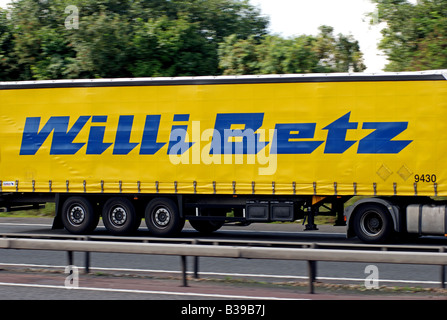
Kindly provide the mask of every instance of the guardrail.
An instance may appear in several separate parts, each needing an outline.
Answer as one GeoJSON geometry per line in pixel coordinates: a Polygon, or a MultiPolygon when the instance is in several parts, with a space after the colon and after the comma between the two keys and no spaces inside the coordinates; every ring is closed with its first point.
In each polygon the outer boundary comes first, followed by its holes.
{"type": "Polygon", "coordinates": [[[441,265],[441,284],[444,288],[445,279],[444,274],[444,267],[447,263],[447,254],[443,249],[438,252],[415,252],[393,251],[350,250],[332,249],[304,248],[279,248],[240,246],[221,246],[197,244],[137,243],[110,241],[50,240],[34,239],[3,238],[0,242],[0,249],[15,249],[61,251],[67,251],[70,265],[72,264],[72,252],[84,252],[89,253],[93,252],[162,255],[173,255],[181,257],[183,280],[183,285],[187,287],[186,266],[186,257],[203,257],[282,260],[296,260],[308,262],[309,293],[314,293],[314,284],[316,277],[316,262],[321,261],[405,264],[432,265],[441,265]]]}
{"type": "Polygon", "coordinates": [[[225,245],[257,247],[274,247],[297,248],[310,248],[308,247],[323,249],[369,250],[386,251],[404,251],[427,252],[437,252],[447,250],[447,246],[440,245],[382,244],[348,243],[350,242],[320,242],[298,241],[246,240],[228,239],[217,238],[207,239],[183,237],[172,238],[141,236],[122,236],[100,235],[85,235],[63,234],[22,233],[0,233],[0,238],[40,239],[63,240],[103,241],[135,242],[148,243],[196,244],[213,245],[225,245]]]}

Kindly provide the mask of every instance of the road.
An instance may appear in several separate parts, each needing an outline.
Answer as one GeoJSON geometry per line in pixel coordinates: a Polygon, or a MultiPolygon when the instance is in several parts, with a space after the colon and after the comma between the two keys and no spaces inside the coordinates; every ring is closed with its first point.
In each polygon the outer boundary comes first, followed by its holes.
{"type": "MultiPolygon", "coordinates": [[[[305,286],[294,287],[289,284],[307,281],[307,262],[275,261],[257,261],[238,259],[200,258],[199,269],[201,279],[224,279],[224,282],[193,280],[189,280],[189,287],[181,287],[180,275],[181,266],[179,257],[95,253],[90,256],[90,276],[82,273],[86,255],[82,253],[74,253],[74,265],[80,268],[79,289],[67,290],[65,285],[68,275],[63,272],[67,264],[67,253],[61,252],[14,250],[0,250],[0,299],[132,299],[166,299],[179,300],[226,299],[230,300],[239,299],[323,299],[331,297],[333,293],[317,288],[320,294],[309,296],[305,286]],[[289,283],[288,287],[270,286],[272,282],[289,283]],[[24,273],[27,268],[34,271],[24,273]]],[[[346,239],[343,227],[321,226],[319,231],[302,232],[302,226],[298,224],[254,224],[246,227],[226,226],[209,237],[203,237],[187,226],[180,237],[190,238],[235,239],[247,241],[263,240],[280,241],[337,242],[359,242],[355,239],[346,239]]],[[[380,286],[427,287],[439,288],[440,267],[430,266],[377,264],[380,286]]],[[[365,271],[368,264],[360,263],[328,263],[318,262],[317,281],[323,283],[352,284],[363,286],[368,275],[365,271]]],[[[41,218],[0,218],[0,233],[69,234],[64,230],[51,230],[51,219],[41,218]]],[[[447,245],[445,238],[425,238],[420,241],[425,245],[447,245]]],[[[350,292],[334,298],[348,297],[351,299],[363,297],[350,292]]],[[[105,229],[100,225],[94,234],[106,234],[105,229]]],[[[193,271],[192,258],[188,259],[188,270],[193,271]]],[[[149,236],[142,227],[138,235],[149,236]]],[[[365,297],[372,299],[371,293],[365,297]]]]}

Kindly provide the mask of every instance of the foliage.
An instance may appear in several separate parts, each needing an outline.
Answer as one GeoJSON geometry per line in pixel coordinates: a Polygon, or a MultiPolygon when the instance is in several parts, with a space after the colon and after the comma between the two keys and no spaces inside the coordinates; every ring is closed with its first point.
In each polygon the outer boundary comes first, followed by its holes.
{"type": "Polygon", "coordinates": [[[6,10],[0,11],[0,80],[121,77],[152,76],[209,75],[220,74],[218,67],[217,54],[218,43],[224,38],[234,33],[244,37],[252,36],[259,37],[265,35],[268,20],[261,16],[258,9],[248,4],[248,0],[122,0],[19,0],[12,3],[8,20],[6,10]],[[79,10],[79,28],[69,29],[64,26],[68,15],[65,11],[67,6],[76,6],[79,10]]]}
{"type": "Polygon", "coordinates": [[[389,61],[385,69],[387,71],[409,71],[447,68],[447,0],[419,0],[417,4],[413,4],[405,0],[371,0],[376,3],[378,9],[377,22],[386,22],[386,27],[382,30],[383,38],[378,47],[383,50],[387,56],[389,61]]]}
{"type": "Polygon", "coordinates": [[[0,79],[7,80],[14,80],[17,76],[18,70],[16,70],[17,62],[15,58],[12,53],[14,48],[11,26],[8,22],[7,17],[7,11],[0,8],[0,79]]]}
{"type": "Polygon", "coordinates": [[[351,71],[360,71],[364,69],[358,43],[350,36],[334,36],[332,27],[322,27],[318,36],[301,36],[291,39],[285,39],[267,33],[268,19],[260,14],[259,9],[249,4],[248,0],[15,0],[8,10],[0,10],[0,80],[13,80],[122,77],[187,76],[233,74],[351,71]],[[75,6],[79,13],[78,28],[67,28],[66,24],[69,14],[66,10],[68,6],[75,6]]]}
{"type": "Polygon", "coordinates": [[[288,39],[273,35],[257,40],[253,37],[246,39],[239,39],[234,35],[227,37],[224,42],[220,44],[219,50],[220,66],[225,74],[276,74],[322,72],[347,72],[352,71],[357,72],[362,71],[366,68],[364,64],[358,42],[351,37],[340,34],[337,38],[333,34],[333,28],[328,26],[320,26],[320,32],[316,37],[304,35],[288,39]]]}

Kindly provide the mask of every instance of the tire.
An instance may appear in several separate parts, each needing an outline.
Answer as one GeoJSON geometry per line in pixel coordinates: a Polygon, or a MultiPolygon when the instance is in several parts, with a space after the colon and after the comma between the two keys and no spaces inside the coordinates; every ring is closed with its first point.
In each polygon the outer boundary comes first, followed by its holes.
{"type": "Polygon", "coordinates": [[[223,226],[224,222],[225,221],[217,221],[197,220],[190,220],[189,222],[194,229],[199,232],[203,234],[209,234],[218,230],[223,226]]]}
{"type": "MultiPolygon", "coordinates": [[[[209,234],[214,232],[218,230],[224,225],[225,221],[223,220],[189,220],[189,222],[194,229],[199,232],[203,234],[209,234]]],[[[225,217],[227,209],[219,209],[215,208],[217,209],[202,209],[201,215],[204,216],[211,216],[213,212],[217,213],[219,217],[220,216],[225,217]]]]}
{"type": "Polygon", "coordinates": [[[171,200],[167,198],[157,198],[150,201],[146,207],[145,212],[145,221],[148,229],[152,235],[162,237],[173,236],[179,233],[182,229],[185,223],[184,219],[180,217],[178,206],[171,200]]]}
{"type": "Polygon", "coordinates": [[[103,207],[102,213],[102,217],[104,225],[109,232],[114,235],[127,235],[135,232],[138,228],[142,220],[137,216],[135,208],[131,201],[125,198],[112,198],[107,200],[103,207]]]}
{"type": "Polygon", "coordinates": [[[96,214],[90,202],[86,198],[80,197],[70,197],[63,203],[62,210],[61,215],[62,213],[61,219],[65,229],[74,234],[87,234],[93,232],[97,226],[99,221],[99,214],[96,214]]]}
{"type": "Polygon", "coordinates": [[[391,217],[386,208],[379,205],[369,204],[359,208],[354,217],[354,230],[358,238],[365,243],[383,243],[389,240],[393,232],[393,222],[391,217]]]}

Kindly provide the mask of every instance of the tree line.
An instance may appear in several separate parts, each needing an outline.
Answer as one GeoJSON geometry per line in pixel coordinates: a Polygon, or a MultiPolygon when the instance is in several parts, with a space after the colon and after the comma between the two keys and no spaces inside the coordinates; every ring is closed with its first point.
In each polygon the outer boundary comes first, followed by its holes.
{"type": "Polygon", "coordinates": [[[385,71],[409,71],[439,69],[447,69],[447,0],[418,0],[415,5],[406,0],[372,0],[377,6],[377,10],[374,17],[375,23],[385,22],[386,25],[382,32],[383,37],[379,44],[379,48],[383,50],[388,59],[389,63],[385,66],[385,71]]]}
{"type": "MultiPolygon", "coordinates": [[[[268,33],[269,20],[247,0],[16,0],[6,9],[0,9],[0,81],[43,79],[182,76],[327,72],[358,72],[366,69],[358,42],[352,35],[334,34],[334,28],[322,25],[317,35],[302,35],[286,38],[268,33]]],[[[389,60],[386,70],[397,71],[425,68],[447,68],[447,24],[446,20],[447,0],[420,0],[416,6],[404,0],[371,0],[378,5],[377,21],[387,23],[380,48],[384,50],[389,60]]]]}
{"type": "Polygon", "coordinates": [[[47,0],[17,0],[7,8],[0,11],[0,80],[12,80],[129,77],[188,76],[234,74],[317,72],[360,70],[364,68],[358,42],[350,36],[334,36],[332,27],[322,26],[318,36],[303,36],[287,39],[268,34],[268,18],[261,15],[260,10],[250,4],[247,0],[47,0]],[[68,6],[78,9],[78,16],[73,18],[73,12],[66,11],[68,6]]]}

